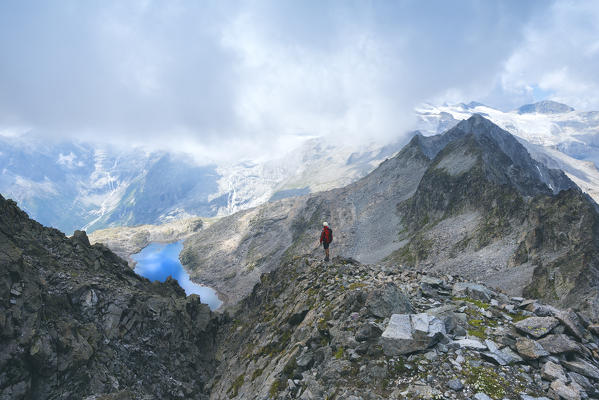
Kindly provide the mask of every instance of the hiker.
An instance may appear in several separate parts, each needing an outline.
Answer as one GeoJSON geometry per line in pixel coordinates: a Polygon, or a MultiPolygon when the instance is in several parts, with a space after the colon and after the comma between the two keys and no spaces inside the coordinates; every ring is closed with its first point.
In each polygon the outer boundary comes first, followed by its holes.
{"type": "Polygon", "coordinates": [[[333,240],[333,234],[327,222],[323,222],[323,229],[321,233],[320,240],[325,250],[325,257],[324,261],[329,261],[329,246],[330,244],[333,240]]]}

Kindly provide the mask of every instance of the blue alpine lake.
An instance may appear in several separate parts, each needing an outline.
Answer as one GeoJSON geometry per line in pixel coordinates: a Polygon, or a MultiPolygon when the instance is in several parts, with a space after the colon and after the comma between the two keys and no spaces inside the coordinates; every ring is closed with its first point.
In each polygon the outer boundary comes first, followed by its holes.
{"type": "Polygon", "coordinates": [[[213,289],[209,287],[200,285],[191,281],[189,275],[180,262],[179,255],[183,247],[182,241],[172,243],[151,243],[140,252],[131,256],[137,262],[134,271],[138,274],[149,279],[151,281],[157,280],[163,283],[169,275],[178,281],[179,285],[184,289],[187,295],[194,294],[199,295],[202,303],[208,304],[212,310],[217,309],[222,303],[213,289]]]}

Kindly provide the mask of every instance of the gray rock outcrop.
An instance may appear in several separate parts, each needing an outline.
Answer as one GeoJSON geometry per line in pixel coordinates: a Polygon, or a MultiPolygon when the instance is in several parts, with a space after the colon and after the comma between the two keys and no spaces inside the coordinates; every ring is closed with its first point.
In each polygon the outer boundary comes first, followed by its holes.
{"type": "Polygon", "coordinates": [[[214,355],[217,319],[197,295],[186,297],[182,288],[172,279],[164,283],[152,283],[134,273],[126,262],[101,245],[90,246],[86,233],[78,230],[71,239],[54,229],[44,228],[16,207],[15,203],[0,197],[0,299],[0,346],[0,399],[79,399],[110,394],[120,398],[135,399],[160,398],[165,399],[186,398],[205,399],[209,395],[205,385],[211,377],[216,366],[214,355]]]}
{"type": "Polygon", "coordinates": [[[407,354],[429,348],[437,342],[445,333],[445,327],[442,320],[424,313],[418,314],[393,314],[380,340],[384,353],[388,356],[395,356],[403,354],[407,354]]]}

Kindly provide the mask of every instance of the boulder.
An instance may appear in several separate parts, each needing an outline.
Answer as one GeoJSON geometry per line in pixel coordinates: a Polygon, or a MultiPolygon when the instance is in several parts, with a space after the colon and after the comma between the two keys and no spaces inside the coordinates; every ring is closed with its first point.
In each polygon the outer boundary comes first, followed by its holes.
{"type": "Polygon", "coordinates": [[[393,314],[406,314],[413,313],[414,309],[407,296],[400,291],[395,284],[387,283],[384,287],[375,289],[369,293],[365,303],[368,310],[374,317],[385,318],[393,314]]]}
{"type": "Polygon", "coordinates": [[[566,385],[564,381],[559,379],[552,382],[550,386],[553,391],[561,398],[567,400],[581,400],[580,393],[577,389],[570,385],[566,385]]]}
{"type": "Polygon", "coordinates": [[[546,362],[542,367],[541,374],[542,378],[549,381],[553,381],[560,378],[564,382],[568,380],[566,376],[565,372],[562,366],[551,361],[546,362]]]}
{"type": "Polygon", "coordinates": [[[447,386],[452,390],[457,391],[461,391],[464,387],[464,386],[461,380],[457,379],[453,379],[453,380],[448,381],[447,386]]]}
{"type": "Polygon", "coordinates": [[[569,372],[568,375],[570,381],[575,382],[590,394],[596,396],[594,397],[599,397],[599,388],[595,385],[586,377],[582,375],[575,372],[569,372]]]}
{"type": "Polygon", "coordinates": [[[437,288],[443,285],[443,281],[439,278],[434,277],[430,276],[425,276],[421,278],[421,284],[426,284],[432,287],[437,288]]]}
{"type": "Polygon", "coordinates": [[[564,334],[553,334],[545,336],[537,341],[545,350],[552,354],[559,354],[563,353],[574,352],[581,353],[581,347],[578,343],[573,340],[568,336],[564,334]]]}
{"type": "Polygon", "coordinates": [[[424,313],[418,314],[393,314],[387,326],[380,339],[381,344],[384,352],[387,356],[394,356],[402,354],[408,354],[417,351],[426,349],[433,345],[446,333],[444,323],[439,319],[424,313]]]}
{"type": "Polygon", "coordinates": [[[541,304],[534,302],[525,307],[526,310],[531,312],[540,317],[544,317],[551,316],[555,317],[560,311],[554,307],[549,305],[541,304]]]}
{"type": "Polygon", "coordinates": [[[573,310],[568,310],[559,312],[556,316],[565,327],[568,333],[569,333],[582,342],[584,335],[584,329],[580,320],[578,316],[573,310]]]}
{"type": "Polygon", "coordinates": [[[358,329],[356,333],[355,338],[358,342],[362,342],[370,340],[376,338],[380,337],[382,333],[381,329],[373,323],[365,324],[358,329]]]}
{"type": "Polygon", "coordinates": [[[314,363],[314,360],[313,353],[309,351],[307,351],[300,355],[296,360],[296,365],[302,370],[306,370],[311,368],[314,363]]]}
{"type": "Polygon", "coordinates": [[[534,341],[527,338],[522,337],[517,339],[516,344],[516,349],[520,355],[527,359],[537,359],[541,357],[548,356],[549,354],[541,345],[534,341]]]}
{"type": "Polygon", "coordinates": [[[474,299],[480,300],[485,302],[489,302],[494,295],[495,297],[495,293],[490,290],[482,285],[469,282],[458,282],[453,285],[452,296],[459,297],[468,297],[474,299]]]}
{"type": "Polygon", "coordinates": [[[514,324],[514,325],[518,330],[535,338],[539,338],[544,336],[550,332],[554,328],[559,325],[559,321],[553,317],[530,317],[525,319],[514,324]]]}
{"type": "Polygon", "coordinates": [[[481,357],[502,366],[509,365],[514,363],[523,362],[522,358],[516,354],[507,347],[503,349],[499,349],[495,342],[487,339],[485,343],[489,351],[481,353],[481,357]]]}
{"type": "Polygon", "coordinates": [[[593,379],[599,380],[599,368],[582,359],[579,359],[575,361],[563,361],[562,364],[569,370],[580,374],[593,379]]]}

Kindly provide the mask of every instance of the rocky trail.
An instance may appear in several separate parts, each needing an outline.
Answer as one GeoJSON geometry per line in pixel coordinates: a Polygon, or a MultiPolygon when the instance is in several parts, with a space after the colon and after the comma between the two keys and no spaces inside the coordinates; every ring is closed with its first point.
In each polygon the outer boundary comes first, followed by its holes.
{"type": "Polygon", "coordinates": [[[219,333],[217,354],[220,364],[211,383],[211,399],[402,399],[406,398],[443,399],[572,399],[599,398],[599,327],[572,310],[560,310],[531,299],[509,297],[477,283],[463,282],[456,276],[447,275],[436,277],[398,267],[371,266],[338,257],[328,264],[306,256],[297,258],[277,270],[264,275],[249,297],[242,301],[219,333]]]}

